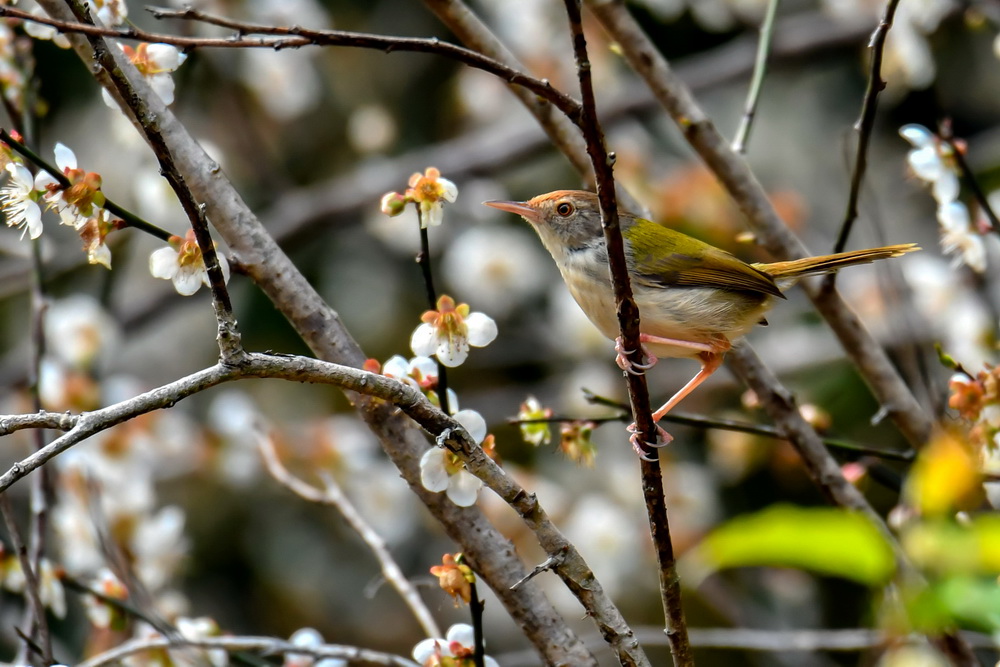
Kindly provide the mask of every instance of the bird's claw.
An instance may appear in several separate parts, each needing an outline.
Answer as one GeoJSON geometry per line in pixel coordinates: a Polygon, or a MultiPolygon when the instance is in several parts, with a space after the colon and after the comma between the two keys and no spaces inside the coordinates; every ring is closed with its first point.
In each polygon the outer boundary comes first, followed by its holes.
{"type": "Polygon", "coordinates": [[[616,360],[616,364],[624,371],[633,375],[639,376],[643,375],[645,371],[653,367],[658,361],[657,357],[648,352],[644,346],[639,345],[646,360],[644,363],[633,362],[628,357],[636,351],[634,350],[626,350],[620,337],[615,340],[616,360]]]}
{"type": "Polygon", "coordinates": [[[656,425],[657,434],[656,443],[639,441],[639,434],[635,423],[632,423],[625,429],[632,434],[629,439],[636,454],[642,459],[648,462],[653,462],[657,458],[648,456],[643,446],[654,448],[660,448],[669,444],[674,438],[660,426],[656,425]]]}

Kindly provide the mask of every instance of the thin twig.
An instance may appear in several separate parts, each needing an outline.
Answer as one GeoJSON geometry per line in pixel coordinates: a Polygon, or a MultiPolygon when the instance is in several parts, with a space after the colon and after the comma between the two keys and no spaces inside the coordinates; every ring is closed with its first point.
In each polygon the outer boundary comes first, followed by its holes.
{"type": "MultiPolygon", "coordinates": [[[[886,39],[893,22],[899,0],[888,0],[882,17],[870,40],[871,61],[869,78],[859,118],[855,126],[858,133],[858,142],[854,169],[852,173],[849,197],[844,219],[833,252],[838,253],[844,250],[854,223],[858,215],[858,200],[867,165],[867,149],[874,125],[878,94],[885,88],[886,83],[881,77],[881,67],[886,39]]],[[[831,285],[835,278],[835,274],[830,274],[826,279],[831,285]]]]}
{"type": "Polygon", "coordinates": [[[378,561],[383,575],[401,596],[428,637],[439,637],[443,636],[432,615],[389,551],[385,541],[364,518],[332,477],[327,476],[324,480],[325,489],[321,491],[291,474],[282,463],[269,436],[262,432],[258,439],[258,447],[269,474],[280,484],[307,501],[336,508],[371,551],[378,561]]]}
{"type": "MultiPolygon", "coordinates": [[[[46,351],[45,320],[47,308],[42,271],[41,240],[33,240],[31,244],[32,270],[30,333],[31,342],[29,360],[29,390],[33,407],[36,412],[42,409],[40,390],[41,363],[46,351]]],[[[27,556],[32,571],[38,575],[45,550],[45,542],[48,513],[49,474],[43,469],[32,482],[29,494],[29,525],[27,547],[27,556]]],[[[51,657],[51,638],[47,632],[42,632],[44,617],[41,623],[32,616],[31,604],[25,611],[26,624],[30,620],[32,638],[37,638],[34,631],[38,630],[37,643],[41,645],[45,655],[51,657]]],[[[45,446],[45,433],[39,430],[32,433],[36,451],[45,446]]]]}
{"type": "Polygon", "coordinates": [[[562,556],[558,554],[548,558],[534,568],[524,577],[513,584],[511,588],[517,588],[544,572],[554,569],[562,560],[562,556]]]}
{"type": "MultiPolygon", "coordinates": [[[[671,411],[660,420],[700,428],[709,428],[739,432],[779,439],[787,439],[785,434],[779,429],[773,426],[742,421],[671,411]]],[[[855,442],[838,439],[823,437],[822,441],[826,446],[851,452],[885,459],[912,462],[915,458],[914,450],[894,451],[870,446],[855,442]]],[[[594,394],[585,389],[584,397],[588,402],[628,411],[628,406],[618,401],[594,394]]],[[[508,423],[552,422],[577,421],[573,418],[554,417],[536,420],[508,420],[508,423]]],[[[603,421],[626,421],[629,415],[625,413],[617,416],[601,419],[588,418],[585,420],[599,423],[603,421]]]]}
{"type": "Polygon", "coordinates": [[[470,581],[470,600],[469,602],[472,625],[474,632],[474,651],[473,658],[475,667],[485,667],[485,649],[483,616],[484,610],[484,601],[479,597],[475,581],[470,581]]]}
{"type": "Polygon", "coordinates": [[[155,649],[167,649],[177,647],[191,647],[209,650],[220,649],[229,652],[258,652],[265,656],[288,654],[301,654],[313,656],[318,659],[329,658],[389,667],[420,667],[416,663],[403,657],[352,646],[328,644],[308,647],[294,644],[289,641],[266,637],[240,636],[235,637],[217,637],[197,639],[178,638],[170,639],[160,637],[151,639],[129,640],[109,650],[78,663],[76,667],[100,667],[120,662],[129,655],[155,649]]]}
{"type": "MultiPolygon", "coordinates": [[[[643,349],[639,342],[639,312],[632,295],[619,222],[613,174],[614,157],[606,149],[604,136],[597,115],[591,68],[582,22],[580,0],[565,0],[580,86],[583,109],[581,126],[596,176],[598,196],[622,343],[626,350],[631,350],[632,362],[643,364],[643,349]]],[[[659,580],[667,631],[671,641],[671,650],[676,667],[687,667],[693,664],[681,599],[680,585],[670,533],[658,451],[650,447],[640,459],[641,477],[651,536],[657,556],[659,580]]],[[[639,442],[655,442],[659,435],[651,414],[647,384],[644,376],[628,373],[625,377],[639,442]]],[[[614,645],[621,661],[627,660],[646,665],[648,659],[642,651],[629,652],[626,646],[614,645]]]]}
{"type": "Polygon", "coordinates": [[[474,51],[432,38],[392,37],[345,31],[308,29],[295,27],[280,27],[234,21],[193,10],[161,10],[153,13],[159,18],[188,18],[233,28],[238,33],[230,38],[209,38],[187,37],[147,31],[134,27],[122,29],[106,28],[77,21],[67,21],[37,16],[8,6],[0,6],[0,16],[34,22],[51,26],[63,33],[170,44],[186,50],[201,48],[264,48],[276,50],[309,46],[342,46],[378,50],[386,53],[401,52],[431,53],[454,60],[492,74],[513,85],[522,86],[550,102],[574,122],[578,121],[580,110],[579,103],[552,87],[548,82],[534,78],[474,51]],[[263,38],[249,38],[248,33],[268,36],[263,38]]]}
{"type": "MultiPolygon", "coordinates": [[[[57,168],[21,142],[17,141],[6,129],[0,128],[0,139],[33,164],[41,168],[56,180],[62,188],[68,188],[71,184],[68,178],[57,168]]],[[[106,199],[102,207],[125,222],[127,226],[135,228],[162,240],[169,241],[173,235],[169,232],[147,221],[109,199],[106,199]]],[[[0,7],[0,15],[3,15],[4,7],[0,7]]]]}
{"type": "Polygon", "coordinates": [[[990,222],[991,230],[995,233],[1000,234],[1000,222],[987,197],[965,157],[965,147],[959,144],[964,143],[954,137],[951,122],[941,122],[938,136],[951,147],[951,155],[966,185],[972,193],[978,205],[983,211],[990,222]]]}
{"type": "MultiPolygon", "coordinates": [[[[436,310],[438,298],[433,278],[433,274],[430,262],[429,231],[424,218],[424,214],[420,207],[420,203],[414,202],[418,217],[421,248],[416,258],[416,262],[420,268],[428,300],[430,310],[436,310]]],[[[437,371],[437,385],[436,392],[442,409],[447,415],[452,413],[449,405],[447,367],[435,356],[437,371]]]]}
{"type": "Polygon", "coordinates": [[[40,651],[39,656],[47,666],[53,664],[51,641],[45,608],[41,600],[40,587],[40,570],[34,569],[28,551],[16,522],[8,495],[0,492],[0,511],[25,579],[25,593],[33,619],[33,625],[37,632],[27,633],[29,639],[34,635],[38,637],[38,641],[26,644],[31,651],[40,651]]]}
{"type": "Polygon", "coordinates": [[[733,149],[736,153],[745,154],[748,141],[763,85],[772,39],[779,0],[770,0],[759,33],[759,39],[752,79],[744,109],[744,113],[733,141],[733,149]]]}

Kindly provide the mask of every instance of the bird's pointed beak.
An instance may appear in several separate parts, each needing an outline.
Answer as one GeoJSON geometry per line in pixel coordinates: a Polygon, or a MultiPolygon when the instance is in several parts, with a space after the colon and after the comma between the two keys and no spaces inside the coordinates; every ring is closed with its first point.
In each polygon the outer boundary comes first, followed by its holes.
{"type": "Polygon", "coordinates": [[[484,205],[508,212],[516,214],[521,216],[533,224],[537,224],[540,220],[540,215],[538,210],[525,202],[495,200],[483,202],[484,205]]]}

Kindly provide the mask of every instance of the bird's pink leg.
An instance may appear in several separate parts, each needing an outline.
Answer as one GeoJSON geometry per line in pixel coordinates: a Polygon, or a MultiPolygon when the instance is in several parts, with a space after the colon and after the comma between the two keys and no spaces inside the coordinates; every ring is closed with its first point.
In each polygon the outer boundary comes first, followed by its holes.
{"type": "Polygon", "coordinates": [[[654,423],[660,420],[689,394],[712,375],[719,367],[723,360],[723,353],[714,352],[698,355],[702,362],[702,366],[698,373],[672,397],[652,415],[654,423]]]}
{"type": "Polygon", "coordinates": [[[648,351],[644,344],[649,343],[661,345],[666,345],[703,352],[712,352],[717,351],[717,347],[710,344],[667,338],[640,333],[639,340],[645,359],[645,363],[636,363],[629,360],[627,356],[633,352],[625,350],[621,336],[615,340],[616,362],[621,369],[635,375],[642,375],[644,371],[653,367],[658,361],[657,357],[648,351]]]}
{"type": "MultiPolygon", "coordinates": [[[[730,341],[722,335],[717,340],[706,346],[713,348],[708,351],[703,351],[699,356],[702,366],[698,373],[661,407],[652,414],[653,421],[657,429],[657,438],[655,443],[643,443],[647,446],[656,448],[664,446],[673,440],[672,436],[656,423],[717,370],[723,361],[724,355],[731,347],[730,341]]],[[[635,423],[626,428],[631,434],[630,441],[634,449],[640,457],[647,461],[651,460],[645,453],[640,443],[635,423]]]]}

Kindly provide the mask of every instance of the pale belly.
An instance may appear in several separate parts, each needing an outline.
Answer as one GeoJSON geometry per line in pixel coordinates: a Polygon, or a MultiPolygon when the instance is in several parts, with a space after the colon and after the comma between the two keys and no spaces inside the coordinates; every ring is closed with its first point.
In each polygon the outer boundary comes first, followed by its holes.
{"type": "MultiPolygon", "coordinates": [[[[761,320],[771,304],[771,297],[756,293],[719,290],[711,288],[654,288],[638,285],[633,287],[635,300],[640,312],[640,333],[659,337],[692,342],[707,343],[719,342],[720,336],[731,342],[743,336],[761,320]]],[[[620,334],[613,294],[609,285],[576,275],[566,281],[572,295],[593,324],[608,338],[614,340],[620,334]]],[[[678,346],[646,343],[647,350],[658,357],[697,357],[700,351],[678,346]]]]}

